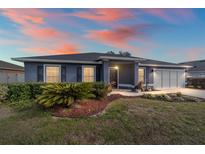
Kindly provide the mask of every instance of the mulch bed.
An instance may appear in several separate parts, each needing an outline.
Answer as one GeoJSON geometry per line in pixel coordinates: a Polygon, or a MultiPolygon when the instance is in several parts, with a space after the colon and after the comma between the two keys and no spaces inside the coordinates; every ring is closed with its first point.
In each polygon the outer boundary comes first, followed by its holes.
{"type": "Polygon", "coordinates": [[[54,108],[54,110],[53,115],[57,117],[65,117],[74,118],[90,116],[95,115],[103,111],[109,103],[117,99],[122,98],[131,98],[127,96],[123,96],[118,94],[114,94],[114,95],[107,96],[105,99],[99,100],[89,100],[79,101],[74,104],[71,108],[67,108],[59,106],[54,108]]]}

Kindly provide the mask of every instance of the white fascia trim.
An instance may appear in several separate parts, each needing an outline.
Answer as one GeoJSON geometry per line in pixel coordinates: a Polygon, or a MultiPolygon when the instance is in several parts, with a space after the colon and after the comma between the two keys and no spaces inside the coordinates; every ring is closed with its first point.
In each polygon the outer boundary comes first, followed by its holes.
{"type": "Polygon", "coordinates": [[[105,56],[101,56],[97,59],[99,60],[104,59],[119,60],[127,60],[140,61],[145,60],[143,59],[138,58],[126,57],[119,57],[105,56]]]}
{"type": "Polygon", "coordinates": [[[147,66],[160,67],[168,67],[181,68],[192,68],[192,66],[184,65],[177,65],[179,66],[173,65],[166,65],[152,64],[143,64],[139,63],[139,66],[147,66]]]}
{"type": "Polygon", "coordinates": [[[12,60],[23,62],[45,62],[60,63],[76,63],[91,64],[102,64],[101,60],[100,62],[88,61],[83,61],[69,60],[56,60],[44,59],[40,59],[26,58],[12,58],[12,60]]]}

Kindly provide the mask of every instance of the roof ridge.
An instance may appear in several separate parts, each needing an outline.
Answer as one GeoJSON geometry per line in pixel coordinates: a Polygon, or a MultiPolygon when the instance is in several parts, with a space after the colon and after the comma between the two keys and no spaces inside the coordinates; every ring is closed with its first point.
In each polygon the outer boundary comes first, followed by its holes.
{"type": "Polygon", "coordinates": [[[202,60],[195,60],[183,62],[178,63],[180,64],[188,63],[197,62],[205,62],[205,59],[200,59],[202,60]]]}

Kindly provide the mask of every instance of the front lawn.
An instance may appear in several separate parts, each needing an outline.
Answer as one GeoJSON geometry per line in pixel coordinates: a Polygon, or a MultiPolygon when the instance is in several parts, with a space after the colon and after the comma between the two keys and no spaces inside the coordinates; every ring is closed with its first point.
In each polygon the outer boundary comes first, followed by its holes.
{"type": "Polygon", "coordinates": [[[72,119],[68,118],[60,118],[52,117],[50,113],[34,106],[34,107],[21,111],[13,110],[7,105],[0,105],[0,115],[4,115],[0,119],[0,144],[205,144],[205,103],[179,103],[167,102],[138,98],[125,98],[114,101],[107,106],[105,113],[96,116],[84,118],[76,118],[72,119]],[[9,115],[5,116],[6,112],[9,115]]]}

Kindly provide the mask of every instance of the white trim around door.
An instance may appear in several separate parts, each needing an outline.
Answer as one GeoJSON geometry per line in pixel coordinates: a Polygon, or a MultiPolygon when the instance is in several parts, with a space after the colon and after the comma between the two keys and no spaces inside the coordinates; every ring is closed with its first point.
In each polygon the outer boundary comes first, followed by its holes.
{"type": "Polygon", "coordinates": [[[108,76],[108,82],[110,85],[110,71],[111,69],[115,69],[117,72],[117,89],[119,89],[119,68],[113,67],[109,67],[108,76]]]}

